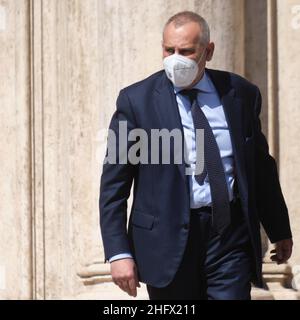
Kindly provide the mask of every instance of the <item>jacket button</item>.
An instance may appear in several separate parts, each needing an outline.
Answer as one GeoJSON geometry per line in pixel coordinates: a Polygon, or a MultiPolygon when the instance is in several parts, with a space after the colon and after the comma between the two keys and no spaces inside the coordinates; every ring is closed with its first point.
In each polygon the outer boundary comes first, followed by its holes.
{"type": "Polygon", "coordinates": [[[185,230],[189,229],[189,224],[187,223],[186,222],[183,226],[183,227],[185,230]]]}

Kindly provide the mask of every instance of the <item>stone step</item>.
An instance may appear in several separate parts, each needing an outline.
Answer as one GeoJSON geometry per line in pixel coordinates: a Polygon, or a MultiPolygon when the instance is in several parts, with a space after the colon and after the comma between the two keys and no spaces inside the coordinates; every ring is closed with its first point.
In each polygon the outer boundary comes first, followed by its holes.
{"type": "MultiPolygon", "coordinates": [[[[141,287],[137,289],[137,297],[132,297],[123,291],[113,283],[110,274],[109,264],[104,264],[96,263],[94,264],[85,266],[78,274],[85,286],[85,291],[79,294],[75,298],[71,297],[68,299],[85,299],[108,300],[132,300],[136,299],[141,300],[148,300],[148,295],[145,284],[141,282],[141,287]]],[[[291,288],[291,283],[292,275],[291,268],[288,264],[278,265],[271,261],[266,261],[263,265],[263,275],[266,289],[262,289],[253,287],[251,293],[252,300],[300,300],[300,296],[299,292],[291,288]]]]}
{"type": "MultiPolygon", "coordinates": [[[[103,282],[93,286],[93,289],[86,292],[80,294],[75,297],[66,297],[63,299],[67,299],[74,300],[72,299],[95,300],[149,300],[148,295],[145,284],[141,283],[141,287],[137,289],[137,297],[132,297],[127,294],[117,287],[114,283],[110,282],[103,282]]],[[[275,283],[268,284],[268,289],[262,289],[253,287],[251,293],[251,300],[300,300],[299,292],[295,291],[295,290],[282,287],[279,283],[275,283]]]]}

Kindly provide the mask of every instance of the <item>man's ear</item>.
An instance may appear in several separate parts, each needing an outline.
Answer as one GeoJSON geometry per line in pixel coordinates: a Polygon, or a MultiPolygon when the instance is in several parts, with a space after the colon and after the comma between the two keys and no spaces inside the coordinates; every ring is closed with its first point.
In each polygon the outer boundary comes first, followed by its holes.
{"type": "Polygon", "coordinates": [[[211,61],[214,53],[215,45],[212,41],[211,43],[209,43],[206,49],[207,51],[206,61],[211,61]]]}

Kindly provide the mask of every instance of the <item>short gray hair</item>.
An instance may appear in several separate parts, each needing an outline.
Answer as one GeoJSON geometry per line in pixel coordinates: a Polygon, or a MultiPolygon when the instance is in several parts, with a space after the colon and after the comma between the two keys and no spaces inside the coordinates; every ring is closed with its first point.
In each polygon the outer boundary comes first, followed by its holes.
{"type": "Polygon", "coordinates": [[[191,11],[183,11],[176,14],[169,18],[164,27],[164,30],[170,23],[174,23],[175,27],[176,28],[177,28],[189,22],[194,22],[198,23],[201,29],[202,33],[200,36],[200,43],[204,44],[208,44],[210,41],[210,30],[209,26],[207,22],[203,17],[196,13],[191,11]]]}

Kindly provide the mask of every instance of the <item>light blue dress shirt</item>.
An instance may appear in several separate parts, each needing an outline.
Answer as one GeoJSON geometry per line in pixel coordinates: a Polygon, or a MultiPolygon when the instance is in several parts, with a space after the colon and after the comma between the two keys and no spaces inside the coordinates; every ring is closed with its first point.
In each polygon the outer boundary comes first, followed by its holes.
{"type": "MultiPolygon", "coordinates": [[[[197,99],[198,104],[204,113],[211,127],[220,151],[220,154],[224,169],[228,190],[229,198],[230,202],[233,198],[234,172],[234,162],[232,146],[229,129],[221,102],[217,92],[211,80],[206,72],[205,72],[202,78],[194,87],[200,90],[197,99]]],[[[195,132],[191,110],[190,100],[187,97],[180,94],[181,88],[174,87],[174,91],[175,93],[180,115],[184,133],[184,137],[186,145],[188,165],[191,168],[192,174],[188,176],[190,189],[190,208],[198,208],[202,206],[210,206],[212,202],[208,175],[205,179],[203,185],[198,184],[194,176],[196,157],[196,145],[195,132]]],[[[122,253],[112,256],[109,260],[109,262],[124,258],[132,258],[131,253],[122,253]]]]}
{"type": "MultiPolygon", "coordinates": [[[[194,87],[201,91],[198,94],[197,101],[205,115],[211,127],[218,146],[220,151],[220,154],[224,169],[230,201],[233,199],[234,169],[234,162],[232,146],[229,129],[224,112],[224,110],[217,92],[212,82],[206,72],[205,72],[202,78],[194,87]]],[[[198,208],[202,206],[210,206],[212,203],[209,180],[208,176],[206,176],[203,185],[198,184],[194,177],[196,158],[196,145],[195,132],[191,110],[191,105],[188,97],[181,95],[180,92],[181,88],[174,87],[175,92],[184,133],[184,137],[187,150],[187,162],[190,162],[187,165],[191,167],[192,174],[188,176],[190,189],[190,208],[198,208]]]]}

